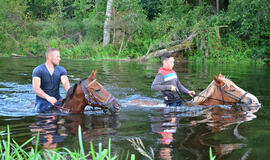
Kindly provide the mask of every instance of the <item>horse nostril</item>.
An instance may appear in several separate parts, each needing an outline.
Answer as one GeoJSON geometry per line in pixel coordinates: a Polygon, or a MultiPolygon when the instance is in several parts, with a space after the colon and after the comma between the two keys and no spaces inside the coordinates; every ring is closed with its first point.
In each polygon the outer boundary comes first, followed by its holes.
{"type": "Polygon", "coordinates": [[[113,105],[115,106],[114,107],[118,109],[122,108],[121,107],[121,104],[117,103],[113,105]]]}

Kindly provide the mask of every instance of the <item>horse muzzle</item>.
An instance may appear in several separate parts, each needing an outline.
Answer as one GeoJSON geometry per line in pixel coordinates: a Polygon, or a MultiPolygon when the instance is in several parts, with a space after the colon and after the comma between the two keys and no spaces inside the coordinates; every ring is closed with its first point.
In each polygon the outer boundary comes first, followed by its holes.
{"type": "Polygon", "coordinates": [[[262,106],[257,99],[253,99],[249,97],[246,97],[243,101],[243,105],[245,106],[245,110],[253,113],[257,112],[261,107],[262,106]]]}
{"type": "Polygon", "coordinates": [[[120,111],[122,107],[118,100],[114,99],[109,105],[108,103],[108,108],[111,113],[116,113],[120,112],[120,111]]]}
{"type": "Polygon", "coordinates": [[[261,106],[261,104],[260,104],[258,99],[253,95],[249,93],[248,93],[246,97],[244,99],[244,103],[248,104],[246,105],[255,106],[261,106]]]}

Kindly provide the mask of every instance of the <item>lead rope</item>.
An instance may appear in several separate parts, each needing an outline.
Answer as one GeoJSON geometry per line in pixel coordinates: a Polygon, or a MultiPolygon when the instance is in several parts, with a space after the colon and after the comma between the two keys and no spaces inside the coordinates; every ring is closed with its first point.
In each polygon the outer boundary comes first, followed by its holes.
{"type": "MultiPolygon", "coordinates": [[[[53,105],[53,107],[59,110],[60,109],[65,111],[70,112],[70,109],[65,108],[61,106],[55,105],[53,105]]],[[[64,100],[64,98],[62,98],[58,100],[57,101],[56,103],[64,100]]]]}

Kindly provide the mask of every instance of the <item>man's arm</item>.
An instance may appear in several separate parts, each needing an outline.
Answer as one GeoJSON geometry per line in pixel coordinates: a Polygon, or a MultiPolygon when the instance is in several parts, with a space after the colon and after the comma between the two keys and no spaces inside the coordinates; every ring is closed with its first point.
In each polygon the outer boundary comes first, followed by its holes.
{"type": "Polygon", "coordinates": [[[188,94],[189,90],[184,87],[180,82],[181,81],[177,80],[177,87],[179,91],[183,93],[188,94]]]}
{"type": "Polygon", "coordinates": [[[164,80],[162,75],[161,74],[157,74],[153,82],[152,83],[151,89],[154,90],[163,91],[167,90],[171,90],[171,85],[163,85],[164,80]]]}
{"type": "Polygon", "coordinates": [[[40,87],[41,85],[41,81],[39,77],[33,77],[32,80],[32,84],[34,92],[40,97],[45,99],[52,104],[56,103],[57,101],[55,98],[50,96],[43,91],[40,87]]]}
{"type": "Polygon", "coordinates": [[[68,79],[67,75],[63,75],[62,77],[61,75],[61,82],[63,85],[66,92],[67,92],[70,87],[69,79],[68,79]]]}
{"type": "Polygon", "coordinates": [[[177,86],[179,91],[186,94],[190,95],[192,98],[195,94],[195,91],[190,91],[183,86],[178,79],[177,86]]]}

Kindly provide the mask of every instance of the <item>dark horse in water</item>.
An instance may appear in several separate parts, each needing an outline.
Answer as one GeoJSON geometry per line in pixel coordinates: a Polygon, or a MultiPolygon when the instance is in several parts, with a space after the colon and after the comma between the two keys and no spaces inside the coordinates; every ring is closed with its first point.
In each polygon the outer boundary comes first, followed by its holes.
{"type": "MultiPolygon", "coordinates": [[[[118,100],[109,93],[96,79],[96,77],[97,71],[93,71],[89,77],[85,79],[83,79],[79,81],[70,88],[67,93],[65,98],[63,99],[62,104],[61,106],[55,106],[55,109],[56,108],[63,111],[71,113],[81,113],[85,111],[85,107],[88,105],[94,108],[97,107],[105,112],[109,110],[112,113],[116,113],[120,111],[121,110],[121,106],[118,100]]],[[[96,109],[91,109],[94,110],[96,109]]]]}

